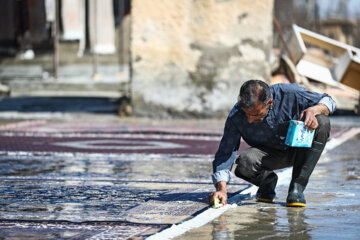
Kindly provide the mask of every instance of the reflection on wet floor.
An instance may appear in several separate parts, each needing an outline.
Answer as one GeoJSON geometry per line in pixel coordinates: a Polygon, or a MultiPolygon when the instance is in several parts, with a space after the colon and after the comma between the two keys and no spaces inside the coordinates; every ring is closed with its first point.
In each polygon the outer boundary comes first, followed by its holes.
{"type": "Polygon", "coordinates": [[[162,229],[163,226],[147,224],[112,223],[107,222],[103,223],[100,222],[96,223],[81,223],[77,224],[64,222],[58,223],[53,223],[45,222],[41,223],[37,222],[0,222],[1,235],[1,239],[19,240],[28,239],[32,240],[67,239],[71,240],[76,239],[127,239],[135,233],[139,233],[138,239],[144,238],[162,229]]]}
{"type": "Polygon", "coordinates": [[[165,156],[159,156],[156,158],[147,159],[145,155],[138,159],[126,160],[122,158],[123,156],[108,157],[104,155],[92,157],[88,156],[57,157],[51,156],[29,156],[0,156],[0,179],[40,179],[57,180],[61,179],[65,180],[74,179],[85,180],[83,179],[102,180],[141,180],[146,179],[150,181],[157,179],[164,182],[175,180],[184,182],[193,180],[194,183],[199,183],[198,181],[202,179],[204,183],[212,184],[209,178],[209,172],[212,172],[209,158],[203,160],[199,157],[194,165],[194,157],[181,158],[176,158],[172,161],[165,156]]]}
{"type": "Polygon", "coordinates": [[[205,185],[212,185],[208,178],[209,161],[198,162],[195,166],[192,162],[184,162],[178,161],[169,163],[163,160],[143,161],[125,161],[114,158],[93,159],[88,156],[69,158],[45,158],[38,156],[15,157],[0,156],[1,174],[0,179],[1,183],[0,190],[2,197],[0,204],[1,219],[26,220],[57,220],[80,221],[115,221],[121,219],[121,215],[127,210],[151,199],[157,198],[163,194],[172,191],[177,186],[170,186],[172,179],[188,181],[199,181],[203,176],[205,185]],[[140,183],[142,178],[145,183],[154,179],[165,184],[165,186],[152,186],[140,183]],[[174,169],[177,174],[174,178],[174,169]]]}
{"type": "Polygon", "coordinates": [[[118,220],[125,211],[150,199],[157,197],[166,191],[164,190],[149,189],[121,186],[122,185],[91,184],[91,182],[74,182],[71,184],[61,181],[54,181],[45,184],[41,181],[28,180],[26,181],[19,181],[10,183],[6,181],[1,185],[0,190],[2,196],[0,208],[1,214],[1,219],[14,220],[54,220],[73,221],[77,222],[84,221],[102,221],[100,220],[113,221],[118,220]]]}
{"type": "Polygon", "coordinates": [[[287,194],[287,185],[280,186],[276,189],[277,193],[276,204],[257,203],[254,199],[244,200],[240,206],[227,212],[210,223],[200,228],[192,230],[177,238],[178,240],[193,239],[201,240],[210,239],[218,240],[235,239],[336,239],[360,239],[360,230],[358,226],[360,222],[360,148],[360,135],[357,136],[348,141],[324,155],[315,169],[305,193],[306,198],[308,203],[306,208],[289,208],[285,207],[285,203],[287,194]]]}

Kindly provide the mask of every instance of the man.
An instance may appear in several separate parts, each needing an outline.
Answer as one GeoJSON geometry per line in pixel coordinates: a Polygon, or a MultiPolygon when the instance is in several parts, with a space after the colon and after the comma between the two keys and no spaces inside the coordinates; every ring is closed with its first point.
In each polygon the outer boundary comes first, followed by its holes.
{"type": "Polygon", "coordinates": [[[306,207],[306,202],[303,192],[308,182],[310,176],[326,144],[330,130],[330,122],[327,115],[334,112],[336,105],[332,98],[326,94],[321,94],[310,92],[296,84],[277,84],[269,87],[265,82],[258,80],[249,80],[241,86],[238,101],[231,111],[226,121],[223,136],[213,162],[213,172],[212,176],[216,191],[208,196],[211,205],[217,197],[225,205],[227,201],[227,193],[226,186],[232,176],[231,169],[236,159],[235,175],[259,187],[256,196],[257,201],[274,203],[277,175],[273,170],[294,166],[287,199],[287,207],[306,207]],[[290,120],[303,120],[307,129],[316,129],[313,142],[311,148],[290,147],[284,144],[290,120]],[[240,154],[237,160],[236,156],[242,137],[251,147],[240,154]]]}

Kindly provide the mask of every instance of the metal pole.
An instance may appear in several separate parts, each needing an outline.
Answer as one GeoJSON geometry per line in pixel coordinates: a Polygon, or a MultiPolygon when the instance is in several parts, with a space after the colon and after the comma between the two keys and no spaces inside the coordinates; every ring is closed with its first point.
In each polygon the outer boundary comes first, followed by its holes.
{"type": "Polygon", "coordinates": [[[98,54],[96,53],[97,37],[97,0],[94,0],[93,3],[94,17],[93,15],[94,25],[94,36],[93,53],[93,78],[94,80],[98,80],[100,77],[98,73],[98,54]]]}
{"type": "Polygon", "coordinates": [[[125,64],[124,53],[125,55],[124,36],[125,32],[124,31],[124,26],[125,8],[125,2],[124,0],[120,0],[119,3],[119,15],[120,21],[119,23],[120,27],[119,46],[119,59],[120,71],[121,73],[124,71],[123,66],[125,64]]]}
{"type": "Polygon", "coordinates": [[[273,21],[276,29],[280,37],[281,41],[283,44],[289,57],[291,61],[295,64],[295,61],[287,44],[283,35],[282,31],[278,22],[276,18],[275,17],[274,15],[273,17],[273,21]]]}
{"type": "Polygon", "coordinates": [[[59,44],[58,40],[59,24],[59,0],[55,0],[55,17],[53,27],[54,25],[54,35],[53,40],[54,48],[53,61],[54,77],[56,81],[58,78],[59,57],[59,44]]]}

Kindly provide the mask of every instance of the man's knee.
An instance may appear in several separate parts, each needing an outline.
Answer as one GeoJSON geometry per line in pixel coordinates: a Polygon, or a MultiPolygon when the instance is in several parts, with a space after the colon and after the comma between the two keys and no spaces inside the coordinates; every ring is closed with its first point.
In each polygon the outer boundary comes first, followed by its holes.
{"type": "Polygon", "coordinates": [[[319,125],[318,127],[315,131],[315,133],[314,140],[318,142],[325,143],[326,143],[329,136],[331,127],[330,124],[330,120],[328,116],[324,115],[320,115],[316,116],[319,125]]]}
{"type": "Polygon", "coordinates": [[[235,174],[236,176],[251,182],[251,180],[257,176],[259,171],[261,170],[261,162],[260,162],[256,153],[252,148],[246,150],[236,159],[237,166],[235,170],[235,174]]]}

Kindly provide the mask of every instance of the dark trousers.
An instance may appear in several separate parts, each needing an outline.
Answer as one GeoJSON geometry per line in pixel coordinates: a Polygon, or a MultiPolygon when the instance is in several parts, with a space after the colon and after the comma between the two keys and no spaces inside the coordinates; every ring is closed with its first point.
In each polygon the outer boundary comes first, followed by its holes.
{"type": "MultiPolygon", "coordinates": [[[[293,166],[294,162],[295,156],[302,153],[306,148],[299,148],[291,147],[284,151],[275,149],[265,148],[259,148],[251,147],[240,154],[236,161],[237,165],[235,171],[235,175],[258,186],[261,182],[260,176],[263,170],[274,170],[281,169],[287,167],[293,166]]],[[[315,130],[314,141],[326,144],[328,138],[330,133],[330,121],[328,116],[322,115],[316,116],[319,125],[317,129],[315,130]]]]}

